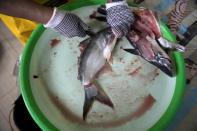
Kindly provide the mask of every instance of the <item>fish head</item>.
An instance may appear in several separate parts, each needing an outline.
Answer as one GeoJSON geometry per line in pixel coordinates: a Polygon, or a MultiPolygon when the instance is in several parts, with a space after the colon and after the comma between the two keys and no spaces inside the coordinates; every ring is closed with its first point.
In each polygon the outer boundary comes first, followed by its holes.
{"type": "Polygon", "coordinates": [[[173,77],[175,74],[175,72],[172,65],[173,65],[171,60],[168,58],[163,57],[163,55],[159,53],[156,53],[154,57],[155,58],[150,61],[152,64],[153,64],[165,73],[171,77],[173,77]]]}
{"type": "Polygon", "coordinates": [[[115,46],[117,39],[117,38],[113,33],[111,29],[110,30],[106,30],[106,31],[107,32],[103,33],[104,37],[105,41],[104,39],[105,43],[105,46],[103,50],[103,55],[105,59],[109,62],[111,58],[111,53],[115,46]]]}
{"type": "Polygon", "coordinates": [[[115,37],[115,36],[112,31],[111,28],[106,28],[104,29],[99,32],[92,38],[92,42],[94,42],[97,46],[99,49],[103,51],[109,43],[112,43],[115,37]]]}
{"type": "Polygon", "coordinates": [[[113,33],[111,28],[107,28],[102,34],[103,34],[103,39],[105,39],[106,43],[109,43],[114,39],[115,35],[113,33]]]}

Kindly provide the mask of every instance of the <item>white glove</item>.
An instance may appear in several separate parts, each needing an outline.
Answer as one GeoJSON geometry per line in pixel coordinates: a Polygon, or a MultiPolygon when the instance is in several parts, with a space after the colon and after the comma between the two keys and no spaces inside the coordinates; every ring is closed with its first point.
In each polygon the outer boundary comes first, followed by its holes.
{"type": "Polygon", "coordinates": [[[49,28],[51,28],[63,35],[67,37],[75,37],[73,36],[85,37],[86,35],[86,31],[89,30],[89,27],[77,16],[67,11],[56,9],[58,8],[54,8],[53,14],[49,21],[44,25],[44,27],[49,28]]]}

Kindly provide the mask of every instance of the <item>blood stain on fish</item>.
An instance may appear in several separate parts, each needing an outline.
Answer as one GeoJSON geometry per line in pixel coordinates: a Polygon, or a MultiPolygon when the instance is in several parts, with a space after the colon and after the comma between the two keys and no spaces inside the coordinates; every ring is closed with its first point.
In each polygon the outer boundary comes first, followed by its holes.
{"type": "Polygon", "coordinates": [[[52,40],[51,41],[51,48],[55,47],[56,45],[60,43],[61,40],[54,39],[52,40]]]}
{"type": "Polygon", "coordinates": [[[119,58],[119,61],[122,62],[123,58],[119,58]]]}
{"type": "Polygon", "coordinates": [[[88,43],[86,44],[80,45],[79,47],[80,53],[84,53],[83,52],[85,49],[88,43]]]}
{"type": "Polygon", "coordinates": [[[137,68],[132,72],[127,75],[134,76],[141,70],[139,69],[141,69],[143,68],[140,66],[137,68]]]}
{"type": "Polygon", "coordinates": [[[123,49],[122,45],[121,47],[120,45],[120,49],[123,49]]]}

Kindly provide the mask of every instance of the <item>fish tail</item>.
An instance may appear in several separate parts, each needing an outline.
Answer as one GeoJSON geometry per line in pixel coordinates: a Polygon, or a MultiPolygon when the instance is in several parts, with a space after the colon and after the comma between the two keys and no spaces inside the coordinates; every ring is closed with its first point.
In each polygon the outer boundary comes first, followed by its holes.
{"type": "Polygon", "coordinates": [[[85,92],[85,99],[83,109],[83,119],[86,120],[87,115],[93,104],[94,100],[97,100],[102,103],[109,106],[109,107],[114,108],[113,104],[109,98],[109,97],[105,95],[103,91],[97,89],[95,85],[91,84],[93,85],[84,88],[85,92]]]}

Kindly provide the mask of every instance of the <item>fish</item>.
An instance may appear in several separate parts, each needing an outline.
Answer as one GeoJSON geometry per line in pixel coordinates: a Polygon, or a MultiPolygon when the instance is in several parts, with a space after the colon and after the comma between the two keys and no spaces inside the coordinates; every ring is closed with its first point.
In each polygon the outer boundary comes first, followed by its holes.
{"type": "Polygon", "coordinates": [[[141,33],[140,35],[140,33],[133,30],[131,30],[126,36],[129,42],[133,47],[135,49],[122,49],[132,54],[140,56],[145,60],[150,63],[154,65],[169,76],[172,77],[175,75],[175,70],[173,69],[173,65],[171,60],[167,53],[158,45],[157,41],[150,37],[151,36],[146,36],[141,33]]]}
{"type": "MultiPolygon", "coordinates": [[[[154,38],[156,34],[158,38],[159,37],[162,36],[159,24],[157,22],[155,19],[157,18],[158,20],[158,17],[155,18],[153,15],[153,14],[152,10],[149,10],[143,7],[130,7],[130,8],[135,15],[136,18],[137,16],[135,23],[133,25],[137,30],[141,31],[142,29],[143,33],[145,33],[149,35],[154,38]]],[[[97,12],[98,12],[103,15],[106,15],[106,7],[102,5],[99,8],[98,6],[97,12]]],[[[104,22],[103,20],[93,17],[99,21],[103,21],[104,22]]],[[[91,13],[90,18],[92,15],[91,13]]],[[[154,14],[157,15],[157,13],[154,14]]],[[[102,17],[107,17],[105,16],[104,16],[102,17]]]]}
{"type": "Polygon", "coordinates": [[[157,40],[162,47],[166,49],[173,50],[171,51],[185,52],[185,47],[177,43],[173,42],[170,41],[164,38],[160,28],[159,21],[160,21],[158,15],[156,11],[153,11],[149,9],[144,8],[140,8],[137,10],[135,10],[135,14],[136,14],[138,18],[136,20],[133,25],[135,29],[136,29],[142,33],[146,35],[148,35],[153,39],[157,40]]]}
{"type": "Polygon", "coordinates": [[[112,32],[111,28],[110,27],[102,30],[96,33],[95,34],[95,35],[90,37],[82,42],[81,42],[79,46],[81,46],[85,45],[85,48],[83,49],[79,58],[78,65],[78,78],[83,86],[84,86],[85,95],[85,99],[83,109],[83,120],[86,120],[88,113],[91,108],[93,104],[94,100],[96,100],[106,105],[107,105],[113,109],[115,107],[114,106],[109,97],[101,90],[94,84],[95,78],[98,73],[104,68],[109,61],[111,57],[111,53],[116,43],[117,39],[113,33],[112,32]]]}
{"type": "MultiPolygon", "coordinates": [[[[173,64],[171,59],[165,51],[166,50],[183,52],[185,51],[185,47],[179,44],[170,41],[164,38],[161,29],[159,22],[159,16],[156,11],[142,7],[136,8],[138,7],[131,7],[131,9],[135,15],[135,19],[134,23],[131,27],[126,36],[129,42],[134,48],[135,49],[123,49],[126,51],[133,54],[140,56],[144,59],[150,63],[154,65],[169,76],[172,77],[175,75],[175,71],[173,67],[173,64]]],[[[104,7],[100,7],[99,11],[100,10],[105,11],[104,7]]]]}
{"type": "MultiPolygon", "coordinates": [[[[130,8],[135,15],[135,20],[133,26],[132,24],[132,28],[136,29],[137,30],[146,35],[148,35],[154,39],[158,41],[161,46],[166,49],[173,50],[171,51],[185,52],[185,47],[177,43],[169,41],[164,38],[160,27],[159,22],[160,21],[159,16],[157,11],[154,11],[150,9],[146,9],[145,7],[130,7],[130,8]]],[[[104,15],[106,13],[102,13],[107,11],[106,10],[104,6],[101,6],[97,8],[98,12],[104,15]]],[[[106,20],[104,21],[104,18],[101,19],[101,18],[94,17],[94,19],[105,22],[106,22],[106,20]]]]}
{"type": "Polygon", "coordinates": [[[163,48],[168,49],[169,49],[180,52],[185,52],[185,50],[186,50],[184,46],[181,45],[174,42],[168,41],[170,40],[165,39],[162,37],[158,38],[160,39],[156,39],[159,41],[160,45],[162,45],[163,48]]]}
{"type": "Polygon", "coordinates": [[[162,34],[159,23],[157,22],[159,18],[156,16],[158,16],[156,12],[155,11],[153,15],[153,11],[149,9],[143,8],[139,8],[139,9],[134,11],[134,12],[137,16],[138,17],[133,25],[135,28],[143,33],[146,33],[154,39],[156,39],[162,36],[162,34]]]}

